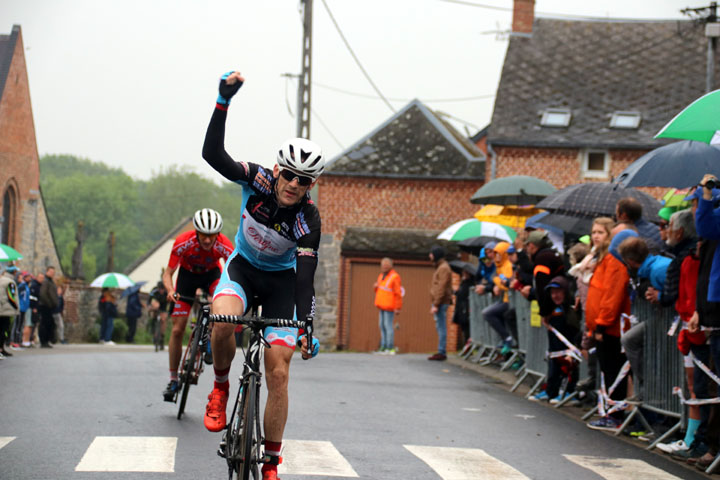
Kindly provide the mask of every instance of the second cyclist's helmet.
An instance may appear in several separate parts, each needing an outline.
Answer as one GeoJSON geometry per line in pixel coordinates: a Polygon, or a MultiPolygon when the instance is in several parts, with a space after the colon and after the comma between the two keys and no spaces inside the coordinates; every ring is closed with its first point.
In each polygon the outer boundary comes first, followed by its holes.
{"type": "Polygon", "coordinates": [[[210,235],[219,233],[222,229],[223,223],[221,215],[215,210],[207,208],[203,208],[203,209],[196,211],[193,218],[193,224],[196,231],[205,234],[210,235]]]}
{"type": "Polygon", "coordinates": [[[307,139],[301,138],[293,138],[283,143],[278,153],[277,162],[280,167],[291,171],[299,175],[310,177],[315,181],[324,170],[325,162],[321,149],[317,144],[307,139]]]}

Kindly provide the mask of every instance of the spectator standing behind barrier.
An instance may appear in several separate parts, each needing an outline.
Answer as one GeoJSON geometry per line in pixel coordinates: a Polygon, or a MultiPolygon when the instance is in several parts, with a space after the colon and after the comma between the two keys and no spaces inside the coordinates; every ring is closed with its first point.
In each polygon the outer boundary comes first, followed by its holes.
{"type": "MultiPolygon", "coordinates": [[[[628,291],[629,275],[626,266],[622,263],[618,248],[622,241],[630,237],[638,237],[635,231],[627,229],[615,233],[609,247],[609,254],[604,256],[595,270],[589,286],[586,308],[586,326],[595,339],[598,360],[600,369],[604,376],[607,389],[615,381],[626,359],[621,350],[620,338],[621,334],[620,322],[621,314],[630,314],[630,300],[628,291]]],[[[587,423],[588,428],[600,430],[617,431],[622,422],[622,412],[615,413],[587,423]]],[[[609,397],[614,400],[624,400],[627,393],[627,378],[624,378],[609,397]]]]}
{"type": "MultiPolygon", "coordinates": [[[[588,321],[587,305],[592,279],[595,271],[608,252],[611,239],[611,232],[616,223],[609,217],[598,217],[593,220],[591,231],[591,241],[592,247],[590,252],[580,263],[577,268],[571,269],[570,273],[577,276],[577,283],[587,283],[587,289],[578,287],[578,291],[585,291],[585,295],[581,300],[583,316],[582,325],[581,352],[588,361],[588,377],[577,384],[577,389],[586,391],[595,390],[597,374],[597,355],[589,352],[595,348],[596,344],[594,337],[594,317],[588,321]]],[[[596,282],[594,295],[597,301],[599,293],[597,289],[598,283],[596,282]]]]}
{"type": "MultiPolygon", "coordinates": [[[[549,353],[566,351],[569,347],[564,343],[558,337],[549,327],[553,328],[574,345],[579,334],[579,322],[571,301],[567,280],[562,276],[555,276],[546,286],[554,305],[554,310],[547,318],[545,325],[548,329],[548,349],[549,353]]],[[[559,403],[567,396],[574,392],[578,377],[577,361],[573,359],[570,355],[548,358],[548,369],[546,390],[530,398],[535,401],[548,400],[553,404],[559,403]],[[564,378],[568,378],[564,393],[560,393],[560,388],[564,378]]]]}
{"type": "Polygon", "coordinates": [[[106,345],[116,345],[112,340],[112,335],[114,324],[114,320],[118,314],[115,297],[111,290],[107,288],[103,288],[101,296],[98,303],[101,319],[100,338],[99,343],[106,345]]]}
{"type": "Polygon", "coordinates": [[[438,352],[428,357],[428,360],[434,360],[441,361],[446,360],[446,345],[447,337],[446,316],[448,307],[452,302],[452,274],[451,269],[448,263],[445,259],[445,250],[439,246],[433,246],[429,255],[430,259],[435,263],[436,268],[433,276],[430,290],[431,302],[431,307],[430,312],[434,318],[438,335],[438,352]]]}
{"type": "Polygon", "coordinates": [[[479,257],[479,263],[476,275],[476,283],[475,292],[480,295],[487,293],[492,291],[493,278],[495,274],[496,267],[494,261],[494,253],[493,249],[497,243],[493,242],[489,242],[480,250],[479,257]]]}
{"type": "MultiPolygon", "coordinates": [[[[700,326],[716,329],[720,328],[720,259],[720,251],[717,247],[720,240],[720,211],[713,205],[717,199],[715,190],[707,183],[710,179],[717,184],[717,179],[712,175],[706,173],[694,195],[698,197],[695,220],[697,233],[703,240],[700,252],[700,265],[697,289],[697,315],[693,315],[688,324],[689,332],[698,332],[700,326]],[[706,267],[710,262],[710,269],[706,267]]],[[[697,441],[686,454],[688,461],[692,460],[701,465],[713,460],[718,451],[718,436],[720,432],[717,419],[720,415],[711,415],[706,432],[702,435],[704,442],[697,441]]],[[[716,374],[720,369],[720,332],[712,329],[709,340],[710,354],[708,359],[714,362],[716,374]]],[[[696,394],[700,397],[698,389],[698,377],[695,377],[696,394]]],[[[716,405],[713,413],[719,413],[716,405]]]]}
{"type": "Polygon", "coordinates": [[[544,289],[553,277],[564,274],[565,267],[564,262],[560,254],[553,248],[552,243],[545,231],[535,230],[529,234],[526,244],[527,253],[534,265],[533,274],[533,285],[531,293],[538,302],[539,306],[539,313],[541,317],[546,317],[551,314],[554,309],[554,304],[550,297],[550,293],[544,289]]]}
{"type": "Polygon", "coordinates": [[[459,340],[458,345],[464,345],[463,352],[472,345],[472,341],[470,337],[469,318],[469,295],[475,284],[474,273],[463,268],[461,272],[461,281],[457,290],[454,291],[455,299],[455,307],[452,321],[459,326],[462,332],[462,339],[459,340]]]}
{"type": "Polygon", "coordinates": [[[31,347],[36,345],[37,333],[40,322],[40,314],[38,308],[38,303],[40,288],[45,278],[43,273],[38,273],[35,278],[32,278],[30,282],[30,299],[31,321],[31,325],[27,332],[27,342],[24,333],[23,340],[23,346],[31,347]]]}
{"type": "MultiPolygon", "coordinates": [[[[640,280],[649,280],[650,285],[644,293],[645,299],[656,304],[663,295],[667,269],[671,262],[670,258],[658,255],[649,254],[649,247],[644,239],[637,237],[630,237],[623,241],[618,248],[620,254],[623,261],[629,268],[631,276],[637,275],[640,280]]],[[[621,338],[621,344],[624,348],[627,359],[630,363],[631,370],[636,379],[640,389],[630,400],[641,402],[644,382],[644,371],[643,367],[645,330],[650,319],[640,319],[639,323],[629,329],[621,338]]]]}
{"type": "MultiPolygon", "coordinates": [[[[15,349],[16,345],[13,345],[13,335],[16,325],[21,322],[18,314],[17,314],[10,317],[3,343],[0,345],[0,349],[4,350],[11,349],[15,349]]],[[[16,285],[14,298],[19,308],[19,296],[17,286],[19,271],[17,267],[13,265],[7,265],[5,269],[6,273],[11,276],[16,285]]],[[[12,354],[8,355],[12,357],[12,354]]]]}
{"type": "Polygon", "coordinates": [[[31,346],[30,340],[33,327],[31,301],[31,291],[30,287],[32,282],[32,275],[28,272],[22,272],[23,280],[19,285],[20,307],[23,318],[23,328],[21,336],[21,348],[27,348],[31,346]]]}
{"type": "Polygon", "coordinates": [[[64,310],[64,291],[62,286],[58,285],[57,288],[58,306],[54,309],[53,313],[53,317],[56,329],[56,341],[62,344],[66,344],[67,342],[64,335],[64,320],[63,316],[64,310]]]}
{"type": "Polygon", "coordinates": [[[40,288],[38,300],[38,308],[40,315],[40,323],[39,332],[41,348],[51,348],[50,342],[52,341],[55,334],[55,321],[53,317],[53,312],[58,306],[57,286],[54,282],[55,269],[51,266],[46,268],[45,278],[40,288]]]}
{"type": "MultiPolygon", "coordinates": [[[[25,280],[25,276],[30,280],[30,274],[27,272],[19,272],[16,278],[16,282],[18,286],[18,291],[19,313],[11,332],[11,348],[17,350],[21,349],[23,330],[26,324],[26,314],[29,315],[29,287],[25,280]]],[[[29,319],[27,321],[29,324],[29,319]]]]}
{"type": "Polygon", "coordinates": [[[12,274],[6,271],[2,271],[0,275],[0,359],[12,356],[5,348],[5,343],[9,334],[11,319],[18,315],[19,310],[19,306],[17,285],[12,274]]]}
{"type": "Polygon", "coordinates": [[[493,295],[500,298],[497,302],[483,309],[482,313],[483,317],[500,336],[502,340],[502,349],[501,354],[506,354],[513,348],[513,338],[506,324],[505,318],[505,314],[509,309],[508,296],[509,285],[513,274],[512,265],[508,257],[507,251],[511,245],[507,242],[498,242],[494,248],[494,254],[496,269],[493,279],[493,295]]]}
{"type": "Polygon", "coordinates": [[[134,343],[134,338],[136,331],[138,319],[141,317],[144,306],[141,301],[139,295],[139,290],[137,290],[128,296],[126,304],[126,315],[128,326],[128,330],[126,338],[126,343],[134,343]]]}
{"type": "Polygon", "coordinates": [[[400,276],[393,268],[393,263],[391,259],[386,257],[381,260],[381,272],[377,280],[374,285],[375,297],[374,305],[379,309],[379,325],[381,336],[380,348],[377,353],[394,355],[396,352],[394,345],[394,317],[399,314],[402,307],[402,299],[403,295],[400,276]]]}
{"type": "Polygon", "coordinates": [[[646,240],[649,248],[652,253],[659,253],[664,249],[664,245],[660,235],[660,229],[655,225],[647,221],[642,218],[642,206],[638,200],[632,197],[624,197],[619,200],[616,206],[616,219],[618,223],[626,223],[634,226],[640,236],[646,240]]]}

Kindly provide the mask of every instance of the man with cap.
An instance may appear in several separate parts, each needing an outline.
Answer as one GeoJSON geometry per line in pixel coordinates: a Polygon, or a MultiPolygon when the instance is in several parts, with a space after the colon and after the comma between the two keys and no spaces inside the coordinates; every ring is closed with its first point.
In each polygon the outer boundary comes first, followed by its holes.
{"type": "Polygon", "coordinates": [[[452,278],[451,269],[448,263],[445,259],[445,250],[440,246],[435,245],[431,249],[429,257],[436,267],[432,280],[430,291],[431,301],[431,307],[430,312],[435,319],[436,329],[438,333],[438,352],[428,357],[428,360],[439,361],[446,360],[446,342],[447,338],[446,317],[448,307],[452,302],[452,278]]]}
{"type": "Polygon", "coordinates": [[[526,243],[526,247],[527,253],[534,265],[533,274],[533,290],[539,306],[539,313],[541,317],[546,317],[550,315],[555,308],[549,293],[545,288],[553,277],[564,274],[565,265],[562,258],[558,252],[553,248],[552,243],[545,231],[539,230],[535,230],[529,234],[526,243]]]}

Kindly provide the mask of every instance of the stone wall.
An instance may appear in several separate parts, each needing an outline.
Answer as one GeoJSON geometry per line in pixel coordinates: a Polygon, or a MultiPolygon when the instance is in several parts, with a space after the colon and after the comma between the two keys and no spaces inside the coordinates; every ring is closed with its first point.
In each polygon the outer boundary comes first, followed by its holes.
{"type": "Polygon", "coordinates": [[[315,276],[316,318],[315,334],[319,340],[323,349],[335,349],[338,313],[338,291],[340,256],[340,241],[330,234],[322,234],[319,252],[319,261],[315,276]]]}

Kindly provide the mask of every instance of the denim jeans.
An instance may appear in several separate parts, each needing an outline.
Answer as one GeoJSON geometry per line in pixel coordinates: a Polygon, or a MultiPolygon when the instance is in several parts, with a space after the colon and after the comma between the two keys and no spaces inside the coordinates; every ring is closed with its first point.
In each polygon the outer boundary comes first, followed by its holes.
{"type": "Polygon", "coordinates": [[[394,311],[379,310],[379,325],[381,337],[380,349],[390,349],[394,348],[394,327],[393,329],[394,311]]]}
{"type": "Polygon", "coordinates": [[[103,317],[101,320],[101,325],[99,339],[103,341],[111,341],[114,324],[114,318],[110,317],[103,317]]]}
{"type": "Polygon", "coordinates": [[[504,302],[499,302],[489,306],[482,310],[482,314],[484,318],[499,335],[503,342],[509,337],[511,336],[505,322],[504,314],[509,310],[509,304],[504,302]]]}
{"type": "Polygon", "coordinates": [[[436,325],[436,329],[438,333],[438,353],[442,354],[446,354],[447,331],[446,322],[446,317],[447,311],[449,304],[442,304],[437,307],[437,311],[434,315],[436,325]]]}

